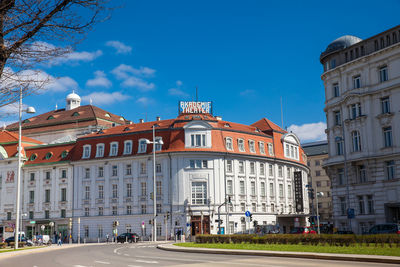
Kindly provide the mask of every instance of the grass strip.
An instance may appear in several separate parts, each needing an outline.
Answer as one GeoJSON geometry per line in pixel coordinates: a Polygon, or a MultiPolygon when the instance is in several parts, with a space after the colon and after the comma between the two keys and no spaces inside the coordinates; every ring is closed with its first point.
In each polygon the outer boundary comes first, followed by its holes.
{"type": "Polygon", "coordinates": [[[12,248],[10,248],[0,249],[0,253],[8,252],[17,251],[24,250],[35,249],[47,247],[48,246],[32,246],[34,247],[29,247],[19,248],[16,250],[12,248]]]}
{"type": "Polygon", "coordinates": [[[390,248],[388,244],[383,247],[379,245],[375,247],[374,243],[369,246],[362,245],[358,245],[346,247],[324,245],[311,246],[313,245],[296,245],[274,244],[251,244],[247,243],[237,244],[204,243],[203,243],[179,243],[174,245],[183,247],[204,248],[227,249],[257,250],[276,251],[304,252],[326,253],[347,254],[373,255],[394,256],[400,256],[400,249],[394,246],[390,248]]]}

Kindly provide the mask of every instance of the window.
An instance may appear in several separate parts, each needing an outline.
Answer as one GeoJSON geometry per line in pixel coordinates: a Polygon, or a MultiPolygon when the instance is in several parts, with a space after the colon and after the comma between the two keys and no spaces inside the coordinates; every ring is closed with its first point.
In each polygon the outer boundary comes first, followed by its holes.
{"type": "Polygon", "coordinates": [[[268,152],[270,156],[273,156],[274,155],[273,148],[273,144],[272,143],[268,143],[268,152]]]}
{"type": "Polygon", "coordinates": [[[66,210],[65,209],[61,209],[61,213],[60,211],[61,215],[61,218],[66,218],[66,210]]]}
{"type": "Polygon", "coordinates": [[[49,210],[45,210],[45,219],[49,219],[50,215],[49,214],[49,210]]]}
{"type": "Polygon", "coordinates": [[[257,212],[257,207],[256,203],[252,203],[252,212],[257,212]]]}
{"type": "Polygon", "coordinates": [[[255,153],[256,152],[255,149],[255,142],[252,140],[250,140],[248,141],[249,145],[249,150],[251,153],[255,153]]]}
{"type": "Polygon", "coordinates": [[[361,148],[360,135],[358,131],[353,131],[352,134],[352,144],[353,152],[356,152],[361,151],[361,148]]]}
{"type": "Polygon", "coordinates": [[[45,192],[45,202],[50,202],[50,189],[46,189],[45,192]]]}
{"type": "Polygon", "coordinates": [[[143,204],[141,206],[141,214],[146,214],[147,210],[146,212],[146,206],[147,205],[143,204]]]}
{"type": "Polygon", "coordinates": [[[118,198],[118,186],[117,184],[113,184],[112,187],[112,198],[118,198]]]}
{"type": "Polygon", "coordinates": [[[288,198],[292,198],[292,186],[291,185],[287,185],[287,196],[288,198]]]}
{"type": "Polygon", "coordinates": [[[388,80],[388,73],[387,66],[383,66],[385,67],[381,67],[379,70],[379,80],[381,83],[384,82],[388,80]]]}
{"type": "Polygon", "coordinates": [[[192,204],[199,204],[201,205],[206,204],[207,196],[207,187],[206,182],[192,182],[192,204]]]}
{"type": "Polygon", "coordinates": [[[321,173],[318,169],[315,173],[316,176],[320,176],[321,174],[321,173]]]}
{"type": "Polygon", "coordinates": [[[35,173],[30,173],[30,181],[35,181],[35,173]]]}
{"type": "Polygon", "coordinates": [[[374,44],[375,51],[379,50],[378,41],[376,40],[375,39],[374,44]]]}
{"type": "Polygon", "coordinates": [[[103,236],[103,229],[101,225],[99,225],[98,228],[98,238],[102,238],[103,236]]]}
{"type": "Polygon", "coordinates": [[[260,155],[261,154],[265,154],[265,147],[264,142],[258,142],[259,146],[260,155]]]}
{"type": "Polygon", "coordinates": [[[51,178],[51,172],[50,171],[46,171],[45,174],[46,180],[50,180],[51,178]]]}
{"type": "Polygon", "coordinates": [[[273,203],[271,203],[271,212],[274,213],[275,213],[275,204],[273,203]]]}
{"type": "Polygon", "coordinates": [[[227,180],[227,190],[226,190],[228,195],[232,195],[233,193],[233,184],[232,180],[227,180]]]}
{"type": "Polygon", "coordinates": [[[391,147],[392,145],[392,127],[390,126],[388,127],[383,128],[384,145],[386,147],[391,147]]]}
{"type": "Polygon", "coordinates": [[[321,181],[317,181],[316,183],[316,187],[321,187],[321,181]]]}
{"type": "Polygon", "coordinates": [[[330,62],[330,69],[332,69],[336,67],[336,59],[332,59],[330,62]]]}
{"type": "Polygon", "coordinates": [[[103,177],[104,175],[104,168],[101,166],[99,166],[98,169],[98,177],[103,177]]]}
{"type": "Polygon", "coordinates": [[[239,191],[241,195],[245,195],[245,183],[242,179],[240,182],[239,180],[239,190],[241,191],[239,191]]]}
{"type": "Polygon", "coordinates": [[[125,155],[133,153],[132,152],[132,141],[130,140],[126,141],[124,143],[124,153],[125,155]]]}
{"type": "Polygon", "coordinates": [[[103,207],[98,207],[98,216],[103,216],[104,212],[104,211],[103,207]]]}
{"type": "Polygon", "coordinates": [[[126,164],[125,173],[127,175],[131,175],[132,173],[132,165],[130,164],[126,164]]]}
{"type": "Polygon", "coordinates": [[[118,211],[117,206],[113,206],[112,209],[112,215],[118,215],[118,211]]]}
{"type": "Polygon", "coordinates": [[[85,159],[90,157],[91,147],[90,145],[84,145],[83,148],[83,153],[82,158],[85,159]]]}
{"type": "Polygon", "coordinates": [[[66,188],[61,188],[61,201],[64,202],[67,200],[67,192],[66,188]]]}
{"type": "Polygon", "coordinates": [[[240,208],[242,212],[245,212],[246,211],[246,207],[245,203],[240,203],[240,208]]]}
{"type": "Polygon", "coordinates": [[[245,152],[244,141],[243,139],[238,139],[237,143],[238,141],[238,148],[240,152],[245,152]]]}
{"type": "Polygon", "coordinates": [[[340,84],[337,83],[333,84],[333,95],[334,97],[338,97],[340,96],[339,85],[340,84]]]}
{"type": "Polygon", "coordinates": [[[266,195],[265,182],[261,182],[260,185],[260,195],[263,197],[267,196],[266,195]]]}
{"type": "Polygon", "coordinates": [[[392,37],[393,43],[396,43],[397,41],[397,36],[396,32],[393,32],[392,37]]]}
{"type": "Polygon", "coordinates": [[[85,168],[85,178],[88,179],[90,178],[90,168],[85,168]]]}
{"type": "Polygon", "coordinates": [[[343,150],[343,141],[342,137],[336,137],[335,140],[336,147],[336,151],[337,155],[343,155],[344,151],[343,150]]]}
{"type": "Polygon", "coordinates": [[[89,200],[90,198],[90,186],[85,186],[85,200],[89,200]]]}
{"type": "Polygon", "coordinates": [[[367,180],[366,169],[364,165],[359,165],[358,168],[359,181],[360,183],[364,183],[368,181],[367,180]]]}
{"type": "Polygon", "coordinates": [[[358,199],[359,209],[359,214],[365,214],[365,212],[364,201],[363,196],[358,196],[357,199],[358,199]]]}
{"type": "Polygon", "coordinates": [[[368,214],[374,214],[374,205],[373,196],[371,195],[367,195],[367,210],[368,214]]]}
{"type": "Polygon", "coordinates": [[[156,192],[157,196],[161,196],[162,194],[162,182],[160,181],[156,181],[156,192]]]}
{"type": "Polygon", "coordinates": [[[283,167],[282,166],[278,166],[278,176],[279,178],[283,178],[283,167]]]}
{"type": "Polygon", "coordinates": [[[163,140],[162,142],[162,137],[156,137],[155,140],[156,144],[155,142],[155,151],[160,151],[162,150],[163,140]]]}
{"type": "Polygon", "coordinates": [[[233,147],[232,138],[228,137],[225,139],[225,143],[226,149],[232,151],[233,149],[233,147]]]}
{"type": "Polygon", "coordinates": [[[61,178],[67,178],[67,170],[63,169],[62,171],[61,169],[61,178]]]}
{"type": "Polygon", "coordinates": [[[118,166],[117,165],[113,165],[112,168],[112,176],[117,176],[118,174],[118,166]]]}
{"type": "Polygon", "coordinates": [[[156,163],[156,173],[161,173],[162,171],[162,167],[161,163],[157,162],[159,163],[156,163]]]}
{"type": "Polygon", "coordinates": [[[97,144],[96,147],[96,157],[103,157],[104,155],[104,144],[97,144]]]}
{"type": "Polygon", "coordinates": [[[140,174],[146,174],[147,172],[147,166],[146,162],[141,162],[140,165],[140,174]]]}
{"type": "Polygon", "coordinates": [[[364,46],[361,46],[360,48],[361,52],[361,56],[364,56],[365,55],[365,51],[364,46]]]}
{"type": "Polygon", "coordinates": [[[250,175],[255,175],[255,162],[250,162],[250,175]]]}
{"type": "Polygon", "coordinates": [[[383,97],[385,98],[381,98],[381,110],[382,114],[390,113],[390,104],[389,97],[383,97]]]}
{"type": "Polygon", "coordinates": [[[283,197],[284,195],[284,193],[283,184],[279,184],[279,197],[283,197]]]}
{"type": "Polygon", "coordinates": [[[232,173],[233,170],[232,165],[232,160],[227,160],[226,163],[226,170],[228,173],[232,173]]]}
{"type": "Polygon", "coordinates": [[[117,156],[118,150],[118,142],[111,142],[110,145],[110,152],[109,156],[117,156]]]}
{"type": "Polygon", "coordinates": [[[260,163],[259,167],[260,169],[260,176],[265,176],[265,164],[264,163],[260,163]]]}
{"type": "Polygon", "coordinates": [[[239,174],[244,174],[244,162],[243,161],[239,161],[238,163],[239,167],[239,174]]]}
{"type": "Polygon", "coordinates": [[[390,160],[385,162],[386,166],[386,174],[387,180],[391,180],[395,178],[395,164],[393,160],[390,160]]]}
{"type": "Polygon", "coordinates": [[[126,186],[126,190],[127,188],[126,192],[126,196],[128,197],[132,197],[132,185],[131,183],[127,183],[126,186]]]}
{"type": "Polygon", "coordinates": [[[269,166],[269,175],[271,178],[274,174],[274,172],[273,167],[274,167],[271,163],[269,166]]]}
{"type": "Polygon", "coordinates": [[[345,197],[339,197],[340,209],[341,215],[346,215],[346,202],[345,197]]]}
{"type": "Polygon", "coordinates": [[[147,194],[147,186],[146,182],[141,182],[141,196],[146,196],[147,194]]]}
{"type": "Polygon", "coordinates": [[[206,135],[204,134],[191,134],[191,147],[206,147],[206,135]]]}
{"type": "Polygon", "coordinates": [[[132,206],[131,205],[127,205],[126,209],[126,213],[127,215],[131,215],[132,213],[132,206]]]}
{"type": "Polygon", "coordinates": [[[11,212],[7,212],[7,220],[11,220],[11,212]]]}
{"type": "Polygon", "coordinates": [[[353,77],[353,89],[361,88],[361,78],[360,76],[357,76],[353,77]]]}
{"type": "Polygon", "coordinates": [[[88,217],[90,214],[89,209],[90,208],[86,207],[84,209],[84,216],[88,217]]]}
{"type": "Polygon", "coordinates": [[[251,192],[251,196],[255,196],[256,194],[256,192],[255,181],[251,181],[250,186],[251,192]]]}
{"type": "Polygon", "coordinates": [[[34,219],[34,212],[33,211],[29,211],[29,219],[32,219],[30,220],[34,219]]]}
{"type": "Polygon", "coordinates": [[[338,169],[337,171],[338,179],[338,183],[339,185],[343,185],[345,184],[344,175],[344,170],[342,169],[338,169]]]}
{"type": "Polygon", "coordinates": [[[286,170],[287,170],[287,177],[288,179],[291,178],[291,170],[288,166],[286,170]]]}
{"type": "Polygon", "coordinates": [[[156,204],[156,211],[157,213],[161,213],[162,211],[162,205],[160,204],[156,204]]]}
{"type": "Polygon", "coordinates": [[[147,144],[145,139],[140,139],[139,142],[139,146],[138,153],[146,153],[147,149],[147,144]]]}
{"type": "Polygon", "coordinates": [[[341,115],[340,111],[334,111],[334,117],[335,125],[341,125],[341,115]]]}
{"type": "Polygon", "coordinates": [[[34,193],[36,192],[32,191],[29,191],[29,203],[34,203],[34,193]]]}
{"type": "Polygon", "coordinates": [[[102,185],[98,185],[98,197],[99,199],[103,199],[104,197],[104,186],[102,185]]]}

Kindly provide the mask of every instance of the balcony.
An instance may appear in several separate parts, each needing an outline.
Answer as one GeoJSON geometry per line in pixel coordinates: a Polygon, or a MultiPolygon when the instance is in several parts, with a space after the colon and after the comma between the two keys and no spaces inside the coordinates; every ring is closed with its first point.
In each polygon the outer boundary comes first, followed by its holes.
{"type": "Polygon", "coordinates": [[[112,198],[111,201],[111,203],[118,203],[118,198],[112,198]]]}
{"type": "Polygon", "coordinates": [[[103,204],[104,203],[104,199],[102,198],[97,198],[96,200],[96,204],[103,204]]]}
{"type": "Polygon", "coordinates": [[[144,196],[140,196],[139,199],[141,201],[146,201],[147,198],[145,194],[144,196]]]}
{"type": "Polygon", "coordinates": [[[84,199],[83,202],[84,205],[88,205],[90,202],[90,200],[88,199],[84,199]]]}
{"type": "Polygon", "coordinates": [[[133,201],[133,198],[131,197],[125,197],[125,202],[128,203],[133,201]]]}

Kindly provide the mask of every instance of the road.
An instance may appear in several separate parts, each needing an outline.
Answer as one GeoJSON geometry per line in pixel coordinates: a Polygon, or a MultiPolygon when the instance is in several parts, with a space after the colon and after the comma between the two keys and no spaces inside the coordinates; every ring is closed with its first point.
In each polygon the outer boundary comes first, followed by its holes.
{"type": "Polygon", "coordinates": [[[192,267],[205,266],[210,267],[214,266],[233,267],[237,266],[262,267],[298,267],[302,266],[311,267],[340,267],[344,266],[354,267],[358,266],[367,267],[393,267],[393,264],[334,261],[290,258],[229,255],[202,254],[164,251],[156,248],[156,244],[146,243],[140,243],[136,244],[110,244],[76,247],[39,253],[35,253],[10,257],[0,261],[0,267],[96,267],[118,266],[125,267],[180,266],[188,266],[192,267]]]}

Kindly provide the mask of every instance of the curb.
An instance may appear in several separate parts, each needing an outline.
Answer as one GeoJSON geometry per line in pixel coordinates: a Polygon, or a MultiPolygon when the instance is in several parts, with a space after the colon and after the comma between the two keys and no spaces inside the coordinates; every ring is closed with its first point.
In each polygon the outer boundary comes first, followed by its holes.
{"type": "Polygon", "coordinates": [[[192,253],[218,254],[231,255],[242,255],[257,256],[278,257],[301,258],[311,259],[328,260],[347,261],[366,262],[381,263],[396,264],[400,264],[400,257],[390,256],[361,255],[353,254],[339,254],[319,253],[297,252],[264,251],[252,250],[224,249],[197,248],[179,247],[170,244],[162,245],[164,244],[156,246],[159,249],[170,251],[192,253]]]}

